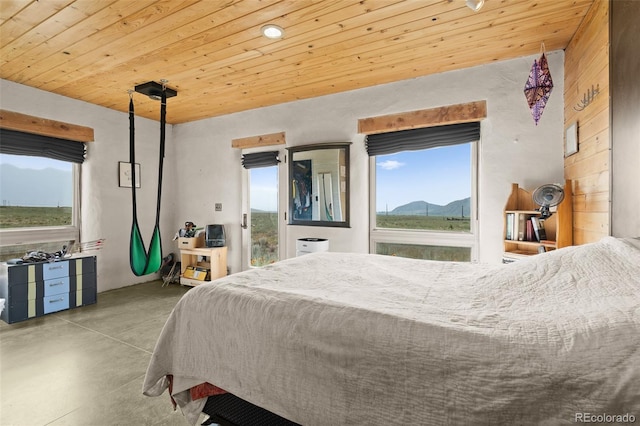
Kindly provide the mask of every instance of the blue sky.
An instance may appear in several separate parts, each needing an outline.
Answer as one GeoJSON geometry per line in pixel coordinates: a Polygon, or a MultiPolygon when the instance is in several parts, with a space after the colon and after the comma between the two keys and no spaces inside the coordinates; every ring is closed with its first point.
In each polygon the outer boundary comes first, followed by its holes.
{"type": "Polygon", "coordinates": [[[72,166],[71,163],[61,161],[42,157],[37,157],[18,155],[14,155],[0,154],[0,164],[10,164],[20,168],[41,170],[47,168],[53,168],[61,170],[70,171],[72,166]]]}
{"type": "Polygon", "coordinates": [[[273,212],[277,211],[278,203],[278,167],[266,167],[250,169],[250,176],[251,208],[256,209],[273,212]]]}
{"type": "MultiPolygon", "coordinates": [[[[452,201],[470,197],[471,169],[471,144],[448,146],[422,151],[409,151],[376,157],[377,192],[376,197],[376,211],[384,211],[414,201],[426,201],[434,204],[445,205],[452,201]]],[[[269,211],[277,211],[277,167],[251,169],[251,203],[253,208],[269,211]]],[[[0,154],[0,164],[7,163],[23,168],[44,169],[49,167],[64,170],[70,170],[70,163],[45,158],[0,154]]]]}
{"type": "MultiPolygon", "coordinates": [[[[421,151],[409,151],[376,157],[377,192],[376,199],[376,211],[391,210],[396,207],[415,201],[426,201],[433,204],[445,205],[453,201],[469,197],[471,193],[471,143],[421,151]]],[[[251,169],[251,208],[269,211],[277,211],[277,167],[251,169]]]]}
{"type": "Polygon", "coordinates": [[[376,157],[376,179],[377,183],[376,204],[376,211],[385,211],[388,207],[389,211],[397,207],[415,201],[424,201],[434,204],[445,205],[452,201],[466,198],[470,196],[471,188],[471,144],[464,144],[419,151],[408,151],[376,157]]]}

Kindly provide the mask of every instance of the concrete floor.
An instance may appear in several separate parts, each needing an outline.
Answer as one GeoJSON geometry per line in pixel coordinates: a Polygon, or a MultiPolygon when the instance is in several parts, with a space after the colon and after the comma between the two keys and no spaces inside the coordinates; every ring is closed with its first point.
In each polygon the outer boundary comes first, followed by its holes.
{"type": "Polygon", "coordinates": [[[173,411],[167,391],[162,396],[153,398],[142,395],[142,385],[147,366],[157,338],[173,306],[189,288],[174,284],[162,288],[161,280],[99,293],[96,304],[56,313],[10,325],[0,320],[0,426],[71,425],[188,425],[180,410],[173,411]]]}

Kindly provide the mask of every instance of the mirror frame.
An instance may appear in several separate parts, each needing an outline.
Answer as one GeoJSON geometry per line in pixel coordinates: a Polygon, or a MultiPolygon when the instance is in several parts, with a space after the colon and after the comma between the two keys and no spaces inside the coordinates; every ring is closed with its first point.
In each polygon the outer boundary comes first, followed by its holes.
{"type": "Polygon", "coordinates": [[[350,227],[350,148],[351,142],[337,142],[333,143],[322,143],[309,145],[289,147],[287,149],[289,153],[288,164],[288,224],[291,225],[317,226],[332,227],[350,227]],[[293,196],[292,183],[294,173],[293,166],[294,162],[293,157],[295,153],[319,150],[325,150],[329,149],[345,149],[345,196],[344,211],[345,221],[308,220],[294,219],[293,211],[295,208],[293,201],[293,196]]]}

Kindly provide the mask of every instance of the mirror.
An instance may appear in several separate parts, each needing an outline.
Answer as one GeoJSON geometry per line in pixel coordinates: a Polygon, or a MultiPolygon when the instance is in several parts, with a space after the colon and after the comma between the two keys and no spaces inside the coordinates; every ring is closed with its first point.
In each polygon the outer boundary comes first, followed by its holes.
{"type": "Polygon", "coordinates": [[[349,227],[349,150],[350,142],[340,143],[319,144],[289,148],[289,224],[303,225],[345,227],[349,227]]]}

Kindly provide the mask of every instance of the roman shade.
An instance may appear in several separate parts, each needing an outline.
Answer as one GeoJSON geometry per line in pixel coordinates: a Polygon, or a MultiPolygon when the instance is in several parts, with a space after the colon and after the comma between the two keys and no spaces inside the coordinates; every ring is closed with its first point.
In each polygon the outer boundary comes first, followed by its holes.
{"type": "Polygon", "coordinates": [[[246,154],[242,154],[242,164],[245,169],[257,168],[262,167],[267,167],[277,165],[280,161],[278,156],[280,152],[276,151],[269,151],[265,152],[262,152],[246,154]]]}
{"type": "Polygon", "coordinates": [[[480,136],[480,121],[472,122],[397,131],[367,135],[365,142],[367,151],[370,156],[390,154],[403,151],[412,151],[466,143],[479,140],[480,136]]]}
{"type": "Polygon", "coordinates": [[[29,133],[5,129],[0,129],[0,153],[4,154],[34,156],[49,158],[62,161],[77,163],[82,164],[85,158],[86,152],[85,143],[29,133]]]}

